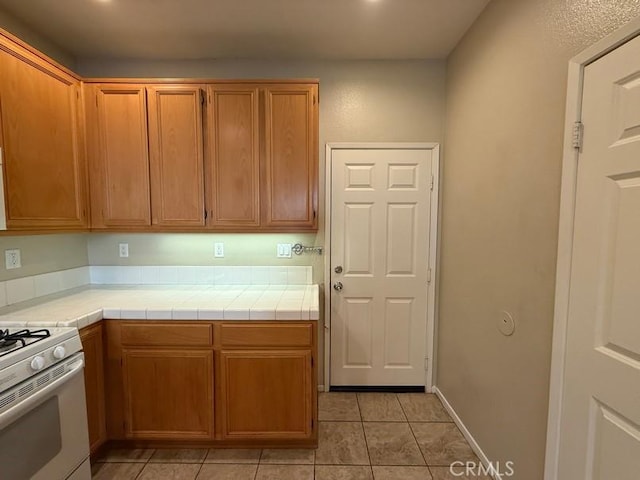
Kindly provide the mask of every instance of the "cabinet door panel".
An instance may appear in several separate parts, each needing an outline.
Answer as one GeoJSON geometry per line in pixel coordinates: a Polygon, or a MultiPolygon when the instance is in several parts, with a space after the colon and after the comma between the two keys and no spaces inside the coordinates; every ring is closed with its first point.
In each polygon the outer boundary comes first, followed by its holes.
{"type": "Polygon", "coordinates": [[[93,220],[93,227],[115,226],[142,226],[150,224],[149,164],[148,151],[146,99],[144,87],[133,85],[98,85],[94,87],[94,106],[89,104],[89,108],[95,108],[95,117],[89,120],[89,126],[96,129],[90,137],[93,147],[93,166],[91,179],[92,189],[93,220]]]}
{"type": "Polygon", "coordinates": [[[3,148],[7,223],[8,228],[58,227],[86,227],[85,191],[86,173],[79,132],[79,104],[80,82],[61,71],[33,59],[33,55],[19,50],[11,53],[0,49],[0,120],[1,126],[0,143],[3,148]]]}
{"type": "Polygon", "coordinates": [[[250,85],[211,85],[208,92],[211,100],[211,107],[209,111],[210,155],[208,179],[208,192],[209,206],[212,211],[210,222],[211,226],[227,226],[254,227],[260,225],[259,154],[259,92],[257,87],[250,85]]]}
{"type": "Polygon", "coordinates": [[[209,439],[213,437],[213,352],[205,350],[167,350],[136,348],[125,348],[123,352],[126,436],[130,438],[145,439],[209,439]]]}
{"type": "Polygon", "coordinates": [[[202,89],[198,86],[170,86],[148,86],[150,159],[151,176],[152,220],[153,225],[172,226],[204,226],[203,150],[202,125],[202,89]]]}
{"type": "Polygon", "coordinates": [[[223,350],[220,354],[221,359],[223,403],[223,437],[228,438],[266,439],[271,438],[295,439],[310,438],[312,434],[312,412],[313,408],[311,354],[311,350],[279,350],[275,351],[263,350],[223,350]]]}
{"type": "Polygon", "coordinates": [[[84,375],[90,449],[92,455],[106,440],[104,373],[103,327],[101,323],[96,325],[82,329],[80,333],[85,359],[84,375]]]}
{"type": "Polygon", "coordinates": [[[265,87],[265,164],[266,190],[264,200],[265,225],[277,227],[297,227],[316,228],[317,192],[317,85],[275,85],[265,87]]]}

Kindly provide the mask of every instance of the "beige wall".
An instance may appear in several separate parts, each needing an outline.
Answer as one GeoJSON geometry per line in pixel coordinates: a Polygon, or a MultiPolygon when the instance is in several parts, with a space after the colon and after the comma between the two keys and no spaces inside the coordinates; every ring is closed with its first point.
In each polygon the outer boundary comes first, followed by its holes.
{"type": "Polygon", "coordinates": [[[543,476],[551,344],[565,95],[568,59],[640,12],[640,1],[604,0],[493,0],[449,58],[447,77],[447,118],[445,123],[439,338],[437,384],[492,461],[514,460],[517,480],[540,480],[543,476]],[[503,337],[496,327],[503,309],[513,313],[517,327],[513,337],[503,337]]]}
{"type": "Polygon", "coordinates": [[[88,265],[87,244],[87,234],[54,234],[52,235],[15,236],[0,236],[0,281],[9,280],[44,273],[88,265]],[[22,269],[5,270],[4,250],[20,248],[22,269]]]}
{"type": "Polygon", "coordinates": [[[93,234],[89,237],[88,246],[89,264],[94,265],[224,265],[241,266],[245,265],[270,266],[312,265],[315,274],[314,282],[321,282],[322,275],[323,257],[312,253],[306,253],[299,256],[292,253],[292,259],[276,258],[277,243],[300,243],[306,246],[313,246],[316,239],[316,234],[126,234],[93,234]],[[214,258],[214,242],[224,242],[224,258],[214,258]],[[129,258],[119,258],[118,243],[129,243],[129,258]]]}
{"type": "Polygon", "coordinates": [[[75,65],[75,58],[68,52],[46,38],[38,34],[18,19],[9,14],[0,8],[0,28],[4,29],[52,58],[61,64],[69,68],[73,69],[75,65]]]}

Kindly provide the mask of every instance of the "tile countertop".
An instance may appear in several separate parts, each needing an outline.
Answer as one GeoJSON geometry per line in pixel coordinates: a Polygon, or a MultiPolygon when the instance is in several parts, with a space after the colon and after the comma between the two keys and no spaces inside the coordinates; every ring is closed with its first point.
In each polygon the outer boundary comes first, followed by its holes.
{"type": "Polygon", "coordinates": [[[192,285],[149,285],[139,286],[94,286],[52,299],[45,299],[37,304],[16,309],[12,312],[0,315],[0,326],[71,326],[82,328],[103,319],[193,320],[319,320],[319,290],[317,285],[218,285],[214,286],[192,285]]]}

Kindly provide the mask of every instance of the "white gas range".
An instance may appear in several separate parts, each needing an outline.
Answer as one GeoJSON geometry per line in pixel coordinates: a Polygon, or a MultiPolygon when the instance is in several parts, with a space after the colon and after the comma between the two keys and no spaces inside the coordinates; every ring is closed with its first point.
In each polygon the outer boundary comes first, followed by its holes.
{"type": "Polygon", "coordinates": [[[89,448],[83,372],[84,360],[81,342],[76,328],[0,327],[0,462],[3,466],[3,475],[10,479],[83,480],[90,480],[89,448]]]}

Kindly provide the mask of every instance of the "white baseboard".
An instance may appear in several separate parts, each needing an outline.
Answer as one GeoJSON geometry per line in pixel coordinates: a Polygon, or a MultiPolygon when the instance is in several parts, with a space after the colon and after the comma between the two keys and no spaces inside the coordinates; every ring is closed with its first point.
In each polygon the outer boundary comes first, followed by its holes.
{"type": "MultiPolygon", "coordinates": [[[[452,418],[454,422],[460,430],[474,452],[478,457],[485,467],[489,468],[490,461],[468,429],[466,427],[444,395],[437,386],[433,386],[432,390],[440,400],[447,411],[452,418]]],[[[499,473],[494,473],[493,476],[494,480],[503,480],[499,473]]]]}

